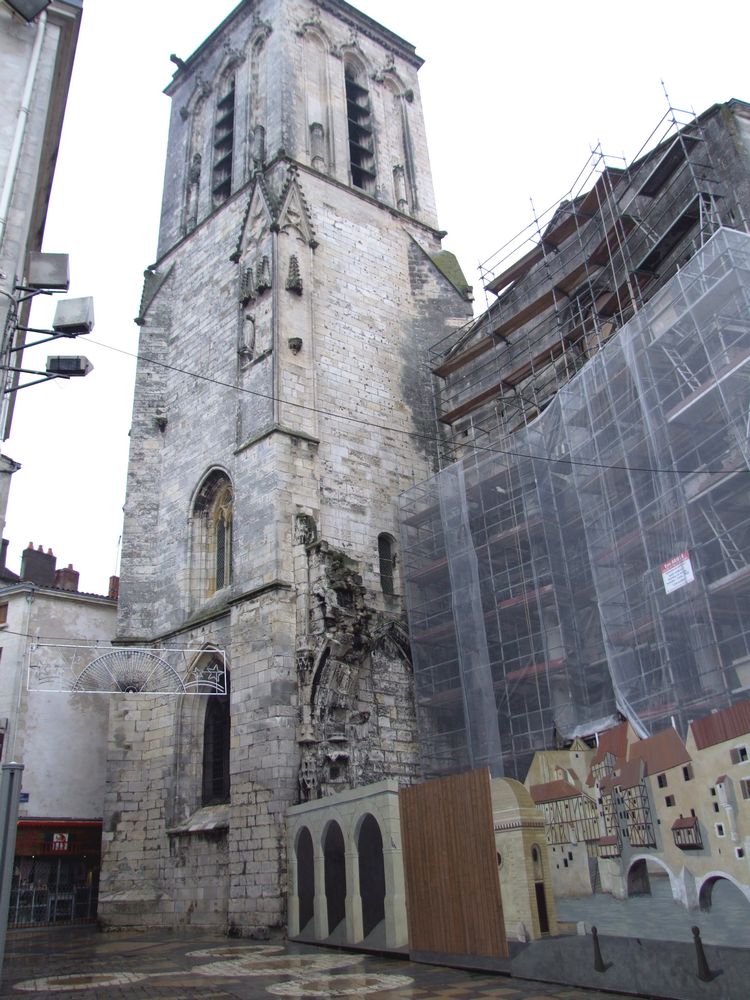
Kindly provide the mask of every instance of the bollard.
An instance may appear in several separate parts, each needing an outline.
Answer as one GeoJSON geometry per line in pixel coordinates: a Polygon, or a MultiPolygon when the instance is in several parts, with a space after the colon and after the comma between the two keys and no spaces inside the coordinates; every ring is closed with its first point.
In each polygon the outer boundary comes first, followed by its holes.
{"type": "Polygon", "coordinates": [[[693,936],[696,952],[698,970],[697,975],[700,980],[706,982],[712,981],[714,975],[709,968],[700,935],[700,930],[696,925],[691,928],[693,936]]]}
{"type": "Polygon", "coordinates": [[[598,932],[596,926],[592,926],[591,931],[594,949],[594,965],[595,971],[602,973],[607,971],[609,966],[604,963],[602,956],[598,938],[598,932]]]}

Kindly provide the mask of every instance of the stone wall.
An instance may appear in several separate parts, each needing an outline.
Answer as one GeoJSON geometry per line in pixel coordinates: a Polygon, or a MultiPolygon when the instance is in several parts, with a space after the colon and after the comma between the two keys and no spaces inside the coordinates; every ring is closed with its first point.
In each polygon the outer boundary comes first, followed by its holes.
{"type": "Polygon", "coordinates": [[[209,885],[200,873],[211,850],[224,873],[223,847],[182,829],[200,824],[200,711],[188,727],[174,702],[145,707],[141,730],[129,718],[113,720],[105,921],[118,922],[118,892],[136,893],[140,872],[159,902],[141,918],[215,924],[222,906],[226,926],[238,934],[283,924],[286,891],[285,812],[295,802],[390,777],[408,783],[416,773],[416,733],[408,643],[404,629],[398,553],[393,587],[382,586],[378,535],[397,536],[394,497],[437,465],[426,346],[447,326],[464,323],[470,309],[465,293],[453,285],[430,259],[440,249],[416,86],[414,49],[344,5],[285,1],[239,9],[175,77],[160,257],[146,277],[140,313],[142,355],[163,365],[141,360],[137,378],[123,552],[119,631],[121,641],[225,649],[231,678],[231,801],[226,804],[227,891],[221,904],[205,895],[189,909],[174,910],[188,871],[197,889],[209,885]],[[350,185],[345,120],[344,65],[349,55],[367,65],[377,143],[378,183],[368,192],[350,185]],[[212,211],[205,186],[211,157],[209,116],[229,70],[235,72],[235,127],[246,139],[236,144],[231,196],[212,211]],[[214,476],[232,484],[232,579],[211,588],[209,528],[201,503],[214,476]],[[319,116],[321,95],[310,101],[302,76],[310,37],[326,39],[316,80],[325,82],[332,155],[313,169],[319,147],[308,145],[306,116],[319,116]],[[410,201],[397,208],[392,164],[407,130],[411,147],[410,201]],[[199,176],[189,181],[191,135],[203,143],[199,176]],[[148,772],[148,792],[130,786],[144,766],[148,772]]]}

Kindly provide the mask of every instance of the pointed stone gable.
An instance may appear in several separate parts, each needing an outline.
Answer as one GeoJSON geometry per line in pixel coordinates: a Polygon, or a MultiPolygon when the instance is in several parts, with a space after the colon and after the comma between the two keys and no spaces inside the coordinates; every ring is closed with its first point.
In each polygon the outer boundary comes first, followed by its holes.
{"type": "Polygon", "coordinates": [[[286,234],[294,236],[314,249],[318,246],[310,216],[309,208],[300,183],[298,173],[295,168],[290,168],[288,180],[281,198],[281,209],[279,213],[278,224],[279,230],[286,234]]]}

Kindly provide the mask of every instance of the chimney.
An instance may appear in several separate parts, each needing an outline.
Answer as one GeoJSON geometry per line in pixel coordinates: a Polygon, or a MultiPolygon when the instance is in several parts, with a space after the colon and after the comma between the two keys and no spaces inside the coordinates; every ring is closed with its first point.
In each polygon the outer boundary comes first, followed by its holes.
{"type": "Polygon", "coordinates": [[[35,550],[32,542],[30,542],[28,548],[23,552],[21,562],[21,580],[41,586],[55,586],[55,575],[56,559],[50,548],[45,554],[41,545],[35,550]]]}
{"type": "Polygon", "coordinates": [[[79,583],[79,572],[74,570],[73,565],[69,564],[67,568],[55,570],[54,585],[61,589],[69,591],[77,591],[79,583]]]}
{"type": "Polygon", "coordinates": [[[110,577],[109,584],[108,597],[113,600],[118,600],[119,596],[120,577],[115,575],[110,577]]]}

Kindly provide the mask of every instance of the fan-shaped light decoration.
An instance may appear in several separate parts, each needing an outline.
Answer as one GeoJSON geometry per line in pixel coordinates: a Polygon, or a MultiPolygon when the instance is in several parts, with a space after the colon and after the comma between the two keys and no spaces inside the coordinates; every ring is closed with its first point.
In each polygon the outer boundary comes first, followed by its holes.
{"type": "Polygon", "coordinates": [[[92,661],[78,676],[72,688],[75,692],[106,693],[179,693],[186,689],[177,672],[162,658],[155,653],[142,649],[118,649],[104,653],[92,661]]]}

